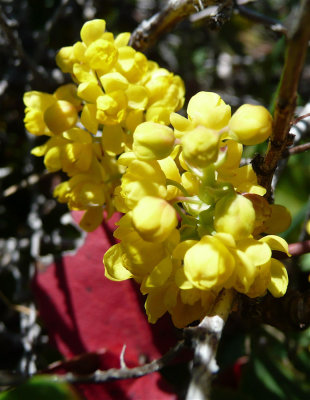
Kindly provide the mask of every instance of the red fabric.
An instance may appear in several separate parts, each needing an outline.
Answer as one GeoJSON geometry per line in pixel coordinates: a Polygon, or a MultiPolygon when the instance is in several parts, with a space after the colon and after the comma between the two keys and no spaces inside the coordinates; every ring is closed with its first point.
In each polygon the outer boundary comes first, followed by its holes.
{"type": "MultiPolygon", "coordinates": [[[[175,343],[175,330],[168,316],[163,318],[155,325],[150,325],[147,321],[143,307],[143,299],[133,281],[113,282],[105,278],[102,260],[104,252],[115,242],[112,233],[116,219],[114,218],[87,236],[85,242],[74,256],[69,255],[56,261],[43,272],[38,272],[33,283],[33,287],[41,317],[49,333],[50,337],[64,357],[69,359],[80,354],[92,352],[94,353],[80,359],[80,367],[90,372],[97,368],[106,369],[120,366],[120,353],[125,343],[125,361],[128,366],[133,367],[160,357],[175,343]]],[[[178,397],[169,390],[167,384],[157,372],[142,378],[110,382],[100,385],[81,385],[80,387],[87,400],[125,400],[129,399],[174,400],[178,397]]]]}

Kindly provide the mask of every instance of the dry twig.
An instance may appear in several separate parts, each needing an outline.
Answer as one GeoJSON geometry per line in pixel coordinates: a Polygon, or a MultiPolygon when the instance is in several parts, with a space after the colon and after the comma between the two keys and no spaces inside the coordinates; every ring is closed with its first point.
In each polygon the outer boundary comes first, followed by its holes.
{"type": "Polygon", "coordinates": [[[237,4],[237,8],[236,9],[239,14],[245,18],[246,18],[254,22],[261,24],[270,29],[274,32],[279,33],[285,35],[287,35],[287,30],[285,26],[280,23],[282,22],[279,21],[262,14],[257,12],[242,5],[237,4]]]}
{"type": "Polygon", "coordinates": [[[211,315],[204,318],[198,326],[193,328],[186,328],[185,333],[190,341],[194,349],[194,356],[191,381],[188,390],[186,400],[205,400],[209,399],[212,379],[214,374],[218,372],[218,367],[215,359],[218,345],[220,340],[225,323],[231,311],[235,298],[235,291],[231,289],[229,290],[224,289],[219,295],[217,301],[214,306],[211,315]]]}
{"type": "Polygon", "coordinates": [[[263,186],[267,189],[266,197],[270,199],[272,195],[271,183],[273,175],[280,160],[288,144],[290,127],[293,119],[296,103],[298,85],[304,63],[310,37],[310,0],[303,0],[299,12],[299,16],[294,24],[288,33],[288,39],[286,55],[284,67],[282,74],[276,102],[274,117],[273,130],[268,146],[266,154],[263,158],[255,158],[253,161],[253,166],[257,174],[259,184],[263,186]]]}
{"type": "Polygon", "coordinates": [[[170,30],[178,23],[191,15],[200,11],[209,6],[219,6],[222,13],[225,7],[232,10],[232,0],[169,0],[163,9],[148,20],[142,22],[132,34],[129,44],[137,50],[142,51],[151,46],[157,39],[160,35],[170,30]]]}

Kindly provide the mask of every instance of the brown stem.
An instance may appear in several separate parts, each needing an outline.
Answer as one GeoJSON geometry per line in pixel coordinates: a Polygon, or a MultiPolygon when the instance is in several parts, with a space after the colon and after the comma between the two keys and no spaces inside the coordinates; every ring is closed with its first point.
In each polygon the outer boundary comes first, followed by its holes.
{"type": "Polygon", "coordinates": [[[310,148],[310,143],[305,143],[288,149],[287,150],[284,154],[284,156],[288,157],[288,156],[297,154],[305,152],[309,150],[310,148]]]}
{"type": "Polygon", "coordinates": [[[299,242],[290,244],[289,247],[289,251],[292,256],[297,256],[308,253],[310,252],[310,240],[306,240],[306,241],[299,242]]]}
{"type": "Polygon", "coordinates": [[[294,114],[296,103],[298,85],[304,63],[310,37],[310,0],[303,0],[300,8],[299,17],[293,27],[288,33],[288,40],[284,67],[282,73],[279,89],[276,101],[273,125],[273,132],[270,139],[266,153],[263,159],[256,163],[255,168],[258,178],[258,182],[267,189],[266,197],[270,199],[272,194],[271,189],[272,178],[278,163],[281,158],[283,153],[287,146],[289,131],[294,114]]]}
{"type": "MultiPolygon", "coordinates": [[[[184,347],[184,340],[180,341],[162,357],[147,364],[138,367],[130,368],[125,367],[120,369],[113,368],[105,371],[98,370],[91,374],[79,375],[71,373],[67,373],[63,375],[50,375],[50,379],[55,382],[58,383],[64,382],[73,384],[82,383],[87,383],[100,384],[108,381],[142,377],[143,376],[158,371],[171,362],[179,353],[184,347]]],[[[22,377],[6,377],[6,380],[0,381],[0,386],[10,386],[22,383],[23,379],[22,377]]]]}
{"type": "Polygon", "coordinates": [[[160,35],[172,29],[175,25],[189,16],[204,8],[214,5],[226,7],[232,7],[232,0],[169,0],[163,9],[148,20],[142,22],[132,34],[129,44],[137,50],[143,51],[152,45],[160,35]]]}
{"type": "Polygon", "coordinates": [[[254,22],[261,24],[275,32],[278,33],[285,35],[287,34],[287,30],[286,27],[281,24],[280,21],[276,20],[265,15],[259,13],[242,5],[237,5],[237,10],[240,15],[254,22]]]}
{"type": "MultiPolygon", "coordinates": [[[[288,250],[291,256],[296,257],[310,252],[310,240],[307,240],[299,242],[288,244],[288,250]]],[[[272,253],[272,257],[280,260],[289,258],[288,257],[285,253],[278,251],[273,251],[272,253]]]]}

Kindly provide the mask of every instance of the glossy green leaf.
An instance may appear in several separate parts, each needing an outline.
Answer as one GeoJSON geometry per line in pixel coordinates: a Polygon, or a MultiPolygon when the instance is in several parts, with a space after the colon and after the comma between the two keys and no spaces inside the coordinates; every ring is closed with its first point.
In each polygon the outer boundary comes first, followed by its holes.
{"type": "Polygon", "coordinates": [[[13,389],[7,391],[0,394],[0,400],[79,400],[81,399],[70,385],[65,383],[57,383],[53,381],[51,376],[37,376],[30,379],[26,382],[13,389]]]}

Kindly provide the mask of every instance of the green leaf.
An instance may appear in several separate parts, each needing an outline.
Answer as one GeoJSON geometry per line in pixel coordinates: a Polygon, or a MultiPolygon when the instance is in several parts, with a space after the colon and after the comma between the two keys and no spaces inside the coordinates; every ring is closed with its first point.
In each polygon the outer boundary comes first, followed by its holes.
{"type": "Polygon", "coordinates": [[[301,271],[304,272],[310,272],[310,253],[306,254],[305,254],[301,256],[300,256],[299,260],[300,266],[301,271]]]}
{"type": "Polygon", "coordinates": [[[271,372],[263,362],[257,358],[255,358],[254,361],[254,369],[258,377],[263,385],[271,392],[277,396],[281,399],[285,399],[286,397],[285,393],[281,387],[281,385],[280,387],[281,382],[278,382],[272,374],[271,372]]]}
{"type": "Polygon", "coordinates": [[[70,385],[65,383],[58,383],[54,382],[52,376],[40,375],[42,376],[37,376],[30,379],[26,382],[13,389],[7,391],[0,394],[0,400],[67,400],[80,400],[80,397],[78,395],[70,385]]]}

